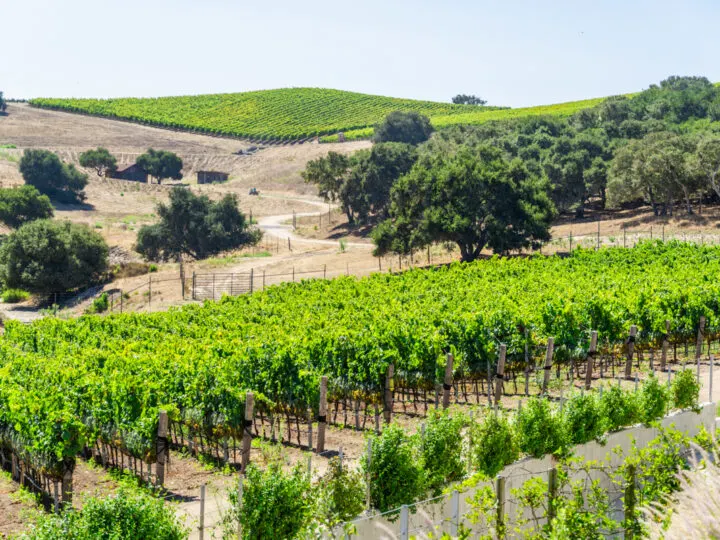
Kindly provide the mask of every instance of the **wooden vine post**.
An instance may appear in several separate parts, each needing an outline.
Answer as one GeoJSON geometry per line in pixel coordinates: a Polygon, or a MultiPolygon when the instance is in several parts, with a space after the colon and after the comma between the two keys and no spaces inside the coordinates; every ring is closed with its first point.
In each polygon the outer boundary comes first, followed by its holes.
{"type": "Polygon", "coordinates": [[[627,356],[624,375],[627,380],[631,379],[632,373],[632,360],[634,353],[635,347],[635,343],[637,332],[637,326],[633,324],[630,328],[629,335],[627,342],[627,356]]]}
{"type": "Polygon", "coordinates": [[[496,374],[495,399],[495,405],[499,407],[501,399],[503,389],[504,371],[506,359],[506,344],[500,344],[498,362],[496,374]]]}
{"type": "Polygon", "coordinates": [[[250,455],[252,435],[254,400],[254,396],[253,392],[247,392],[245,400],[245,419],[243,431],[241,461],[242,472],[245,473],[250,460],[250,455]]]}
{"type": "Polygon", "coordinates": [[[591,331],[591,338],[587,361],[586,373],[585,386],[586,390],[590,390],[591,388],[593,371],[594,367],[594,358],[597,351],[597,341],[598,335],[597,331],[591,331]]]}
{"type": "Polygon", "coordinates": [[[168,448],[168,416],[166,411],[159,411],[156,449],[156,469],[157,485],[163,485],[165,481],[165,477],[168,448]]]}
{"type": "Polygon", "coordinates": [[[394,381],[394,364],[391,363],[388,367],[386,378],[384,400],[384,420],[387,425],[392,421],[394,381]]]}
{"type": "Polygon", "coordinates": [[[662,346],[661,361],[660,370],[663,371],[666,369],[667,355],[669,347],[669,338],[670,328],[671,324],[669,320],[665,320],[665,334],[663,335],[662,346]]]}
{"type": "Polygon", "coordinates": [[[547,343],[546,358],[545,360],[542,393],[546,394],[550,380],[554,350],[554,337],[549,337],[547,343]]]}
{"type": "Polygon", "coordinates": [[[73,467],[65,469],[62,479],[61,484],[61,494],[63,506],[66,508],[70,508],[72,506],[73,492],[73,478],[74,462],[73,467]]]}
{"type": "Polygon", "coordinates": [[[695,359],[698,363],[701,357],[704,337],[704,331],[706,320],[705,316],[700,316],[696,344],[695,359]]]}
{"type": "Polygon", "coordinates": [[[321,453],[325,451],[325,435],[326,427],[327,405],[327,392],[328,376],[322,376],[320,384],[320,393],[319,406],[318,427],[317,452],[321,453]]]}
{"type": "Polygon", "coordinates": [[[452,388],[453,380],[453,372],[454,358],[452,354],[448,353],[447,355],[444,378],[443,387],[443,399],[442,403],[443,409],[448,409],[450,402],[450,392],[452,388]]]}

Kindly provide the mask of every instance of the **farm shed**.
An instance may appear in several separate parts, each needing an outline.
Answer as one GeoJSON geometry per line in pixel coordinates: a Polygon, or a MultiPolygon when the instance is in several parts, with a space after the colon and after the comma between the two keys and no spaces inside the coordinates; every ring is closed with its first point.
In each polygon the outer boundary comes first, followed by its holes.
{"type": "Polygon", "coordinates": [[[200,184],[220,183],[228,181],[229,175],[228,173],[214,171],[197,171],[197,183],[200,184]]]}
{"type": "Polygon", "coordinates": [[[147,183],[148,179],[148,174],[136,164],[130,165],[120,165],[114,173],[110,173],[111,178],[128,180],[133,181],[147,183]]]}

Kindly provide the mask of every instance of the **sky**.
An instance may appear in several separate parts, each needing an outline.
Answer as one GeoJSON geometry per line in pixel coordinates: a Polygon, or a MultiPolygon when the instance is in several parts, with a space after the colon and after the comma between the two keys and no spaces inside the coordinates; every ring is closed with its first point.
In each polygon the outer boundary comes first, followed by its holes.
{"type": "Polygon", "coordinates": [[[638,91],[671,75],[701,75],[720,82],[720,31],[720,3],[716,0],[546,0],[542,2],[527,0],[412,0],[321,1],[273,0],[0,0],[0,91],[13,98],[52,97],[139,97],[230,92],[304,86],[334,88],[383,95],[448,102],[457,93],[476,94],[492,104],[516,107],[554,103],[638,91]]]}

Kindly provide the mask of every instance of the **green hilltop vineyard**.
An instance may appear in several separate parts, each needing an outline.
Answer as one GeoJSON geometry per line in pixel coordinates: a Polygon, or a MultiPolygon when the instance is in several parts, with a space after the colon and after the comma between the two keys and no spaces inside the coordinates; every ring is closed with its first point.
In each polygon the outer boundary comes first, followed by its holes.
{"type": "Polygon", "coordinates": [[[523,360],[526,328],[534,345],[553,335],[558,362],[585,353],[591,329],[598,330],[602,342],[621,343],[632,323],[638,325],[640,340],[655,339],[665,332],[664,320],[671,320],[673,334],[693,338],[700,315],[707,316],[707,332],[716,333],[720,324],[720,247],[660,242],[643,244],[633,249],[578,250],[572,257],[501,258],[392,275],[378,274],[362,279],[349,277],[282,284],[257,293],[159,313],[80,317],[71,321],[48,317],[29,325],[8,321],[4,337],[0,339],[0,443],[13,448],[40,469],[56,477],[83,447],[98,440],[122,446],[135,456],[151,461],[154,457],[158,411],[162,409],[213,439],[242,434],[245,391],[254,390],[258,404],[271,411],[317,409],[319,379],[326,374],[330,379],[330,397],[336,399],[344,393],[378,397],[390,362],[398,375],[427,388],[442,380],[445,353],[455,353],[457,376],[482,375],[495,360],[499,343],[507,343],[509,363],[523,360]]]}
{"type": "Polygon", "coordinates": [[[463,105],[385,97],[337,90],[309,88],[291,88],[273,90],[225,94],[153,98],[71,99],[36,98],[30,101],[33,106],[132,121],[145,124],[212,134],[271,141],[295,141],[320,135],[326,141],[336,141],[338,131],[346,132],[346,140],[372,137],[374,125],[382,121],[387,114],[397,110],[418,112],[428,116],[436,127],[454,124],[475,124],[497,119],[546,114],[565,116],[599,103],[602,99],[587,100],[554,105],[517,109],[463,105]]]}

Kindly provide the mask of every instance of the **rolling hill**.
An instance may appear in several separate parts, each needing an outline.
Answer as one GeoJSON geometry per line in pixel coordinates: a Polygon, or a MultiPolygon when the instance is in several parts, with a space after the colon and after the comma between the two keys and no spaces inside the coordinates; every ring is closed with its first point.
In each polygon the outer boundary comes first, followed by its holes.
{"type": "Polygon", "coordinates": [[[321,135],[325,141],[337,140],[337,132],[344,131],[348,140],[372,136],[372,127],[393,110],[417,111],[430,117],[434,125],[438,127],[456,124],[475,124],[495,119],[543,114],[569,115],[581,109],[597,104],[602,98],[554,105],[516,109],[462,105],[386,97],[337,90],[309,88],[284,89],[226,94],[153,98],[75,99],[38,98],[30,101],[32,106],[137,122],[149,125],[212,134],[270,141],[293,141],[321,135]]]}

